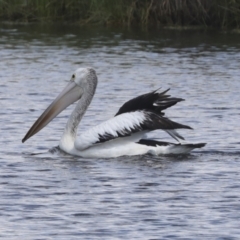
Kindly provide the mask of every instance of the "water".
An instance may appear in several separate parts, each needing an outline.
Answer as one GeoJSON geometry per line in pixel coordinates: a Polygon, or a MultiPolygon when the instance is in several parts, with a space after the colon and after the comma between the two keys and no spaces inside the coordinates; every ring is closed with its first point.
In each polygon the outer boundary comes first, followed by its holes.
{"type": "MultiPolygon", "coordinates": [[[[240,48],[239,35],[229,33],[163,30],[155,31],[127,30],[94,28],[90,29],[66,26],[10,25],[2,25],[0,29],[0,93],[1,152],[0,159],[0,238],[5,239],[204,239],[238,239],[240,234],[239,224],[240,214],[240,163],[239,138],[240,132],[239,121],[240,99],[240,48]],[[66,84],[75,69],[82,66],[91,66],[95,68],[99,77],[98,89],[92,103],[81,124],[79,132],[109,118],[115,114],[122,103],[132,97],[159,88],[166,89],[171,87],[171,95],[187,99],[167,111],[167,115],[178,122],[192,126],[195,131],[185,130],[180,132],[188,142],[207,142],[207,146],[186,156],[164,157],[138,156],[113,159],[86,159],[74,157],[61,153],[52,154],[47,151],[57,145],[65,124],[73,107],[70,107],[38,134],[22,145],[21,140],[31,125],[66,84]],[[33,153],[43,153],[39,155],[30,155],[33,153]]],[[[162,131],[151,134],[165,140],[174,141],[162,131]]]]}

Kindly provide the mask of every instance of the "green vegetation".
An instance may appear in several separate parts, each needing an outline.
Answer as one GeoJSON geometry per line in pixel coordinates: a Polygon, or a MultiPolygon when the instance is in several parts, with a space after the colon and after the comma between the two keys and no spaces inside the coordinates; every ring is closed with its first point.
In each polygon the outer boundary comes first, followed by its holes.
{"type": "Polygon", "coordinates": [[[131,25],[152,26],[202,26],[222,28],[240,28],[240,0],[0,0],[0,21],[6,21],[29,22],[53,22],[60,21],[84,24],[115,24],[131,26],[131,25]]]}

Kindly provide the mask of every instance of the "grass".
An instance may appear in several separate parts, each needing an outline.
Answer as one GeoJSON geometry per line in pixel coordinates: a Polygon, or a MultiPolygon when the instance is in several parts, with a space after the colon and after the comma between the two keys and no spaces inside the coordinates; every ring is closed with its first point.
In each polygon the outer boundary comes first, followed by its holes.
{"type": "Polygon", "coordinates": [[[201,26],[221,28],[240,28],[240,0],[0,0],[0,21],[7,21],[30,22],[54,22],[59,21],[84,24],[100,24],[115,25],[113,24],[132,26],[132,25],[151,26],[201,26]]]}

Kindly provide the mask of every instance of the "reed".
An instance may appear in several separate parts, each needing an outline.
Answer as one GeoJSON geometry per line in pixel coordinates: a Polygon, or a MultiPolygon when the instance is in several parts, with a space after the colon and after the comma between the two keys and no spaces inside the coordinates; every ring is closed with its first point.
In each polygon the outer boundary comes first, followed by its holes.
{"type": "Polygon", "coordinates": [[[152,25],[156,26],[182,26],[201,25],[222,28],[240,28],[240,0],[0,0],[0,19],[3,21],[13,21],[30,22],[34,21],[43,22],[51,22],[60,21],[87,24],[104,24],[137,25],[148,26],[152,25]]]}

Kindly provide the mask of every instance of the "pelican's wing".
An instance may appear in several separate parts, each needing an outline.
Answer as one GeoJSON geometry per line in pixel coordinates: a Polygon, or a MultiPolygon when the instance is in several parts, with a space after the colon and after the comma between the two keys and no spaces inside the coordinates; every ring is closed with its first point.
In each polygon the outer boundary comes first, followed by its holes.
{"type": "Polygon", "coordinates": [[[135,133],[152,131],[158,129],[162,129],[166,131],[173,137],[176,139],[180,138],[183,139],[174,129],[183,128],[191,129],[189,126],[183,125],[172,121],[164,117],[153,112],[147,111],[136,111],[134,112],[129,112],[118,115],[113,118],[98,125],[88,130],[82,134],[80,136],[75,143],[75,147],[80,150],[84,150],[85,149],[93,146],[96,144],[101,143],[121,137],[125,137],[130,136],[135,133]]]}
{"type": "Polygon", "coordinates": [[[165,94],[171,89],[168,89],[164,91],[159,93],[158,90],[142,95],[139,96],[130,100],[125,103],[124,103],[115,116],[128,112],[143,110],[148,111],[154,112],[159,115],[165,115],[162,111],[174,105],[179,102],[184,100],[185,99],[170,97],[172,96],[165,94]]]}

